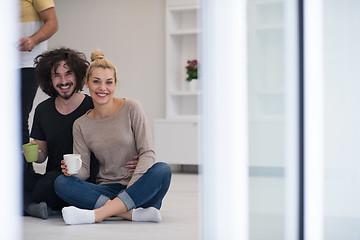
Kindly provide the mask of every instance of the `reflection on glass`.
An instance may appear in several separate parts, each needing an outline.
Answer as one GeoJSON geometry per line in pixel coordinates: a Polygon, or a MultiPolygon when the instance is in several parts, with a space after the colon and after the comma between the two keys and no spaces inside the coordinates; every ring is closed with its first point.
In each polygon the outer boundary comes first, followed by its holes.
{"type": "Polygon", "coordinates": [[[357,110],[357,106],[360,101],[359,91],[360,87],[360,49],[359,45],[360,35],[359,19],[360,1],[346,0],[341,1],[331,0],[324,0],[324,99],[325,110],[324,115],[324,169],[324,236],[325,240],[336,239],[360,239],[359,217],[360,213],[360,193],[359,189],[360,171],[360,153],[359,148],[360,130],[359,126],[360,120],[360,111],[357,110]]]}
{"type": "Polygon", "coordinates": [[[277,240],[284,239],[284,191],[285,187],[284,180],[284,61],[284,4],[282,0],[248,0],[248,75],[249,97],[249,175],[250,231],[250,239],[256,239],[277,240]]]}

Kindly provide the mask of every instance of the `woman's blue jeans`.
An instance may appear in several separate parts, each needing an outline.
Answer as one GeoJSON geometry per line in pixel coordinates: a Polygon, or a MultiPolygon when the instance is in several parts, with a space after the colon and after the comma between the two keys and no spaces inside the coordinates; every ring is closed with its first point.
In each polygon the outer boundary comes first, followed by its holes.
{"type": "Polygon", "coordinates": [[[124,185],[115,183],[115,184],[96,185],[72,176],[60,175],[55,181],[54,185],[57,195],[67,203],[74,206],[85,209],[95,209],[101,207],[109,200],[118,197],[122,200],[129,210],[139,207],[147,208],[148,207],[153,207],[160,209],[162,202],[162,200],[167,192],[171,181],[171,169],[166,163],[158,162],[148,169],[146,173],[127,189],[124,185]]]}

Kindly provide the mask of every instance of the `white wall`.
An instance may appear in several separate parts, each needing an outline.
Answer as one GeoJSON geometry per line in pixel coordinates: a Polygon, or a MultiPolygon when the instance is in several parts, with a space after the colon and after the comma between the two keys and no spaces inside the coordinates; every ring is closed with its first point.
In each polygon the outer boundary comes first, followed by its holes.
{"type": "MultiPolygon", "coordinates": [[[[115,96],[138,99],[142,103],[152,128],[154,118],[163,118],[165,114],[165,59],[165,0],[104,0],[100,1],[94,0],[54,0],[60,29],[49,41],[49,49],[65,46],[85,53],[88,59],[93,50],[101,49],[107,58],[112,61],[118,70],[119,85],[115,96]]],[[[48,97],[39,89],[37,96],[34,103],[34,107],[48,97]]],[[[30,125],[32,122],[32,115],[30,115],[30,125]]]]}

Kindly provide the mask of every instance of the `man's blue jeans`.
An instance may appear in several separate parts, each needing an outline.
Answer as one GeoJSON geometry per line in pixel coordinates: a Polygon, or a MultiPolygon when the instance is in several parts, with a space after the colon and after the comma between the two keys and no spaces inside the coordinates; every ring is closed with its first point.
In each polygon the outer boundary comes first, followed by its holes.
{"type": "Polygon", "coordinates": [[[113,184],[98,185],[90,183],[72,176],[60,175],[55,181],[55,191],[59,197],[69,204],[84,209],[95,209],[102,206],[110,199],[118,197],[122,200],[129,210],[139,207],[147,208],[148,207],[153,207],[160,209],[162,202],[162,200],[167,192],[171,181],[171,169],[166,163],[158,162],[148,169],[146,173],[133,184],[133,185],[126,189],[126,186],[117,183],[113,184]]]}

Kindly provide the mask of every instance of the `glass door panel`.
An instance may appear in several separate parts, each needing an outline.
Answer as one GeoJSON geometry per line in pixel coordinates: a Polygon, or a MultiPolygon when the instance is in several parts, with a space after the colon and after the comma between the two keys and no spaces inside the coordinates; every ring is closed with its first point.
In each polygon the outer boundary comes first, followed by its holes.
{"type": "MultiPolygon", "coordinates": [[[[297,69],[296,61],[285,61],[289,54],[296,59],[297,55],[296,48],[289,48],[287,35],[289,20],[286,16],[291,15],[296,19],[296,14],[287,14],[286,10],[291,11],[283,0],[248,0],[248,101],[249,117],[248,121],[249,137],[249,234],[251,240],[271,240],[292,239],[292,237],[286,237],[287,219],[298,219],[296,209],[297,195],[291,195],[287,184],[291,183],[293,189],[299,189],[295,182],[287,178],[287,165],[298,166],[298,159],[296,154],[298,134],[297,130],[290,133],[289,126],[297,128],[297,89],[290,88],[298,82],[297,71],[293,71],[291,75],[287,75],[286,69],[297,69]],[[288,149],[294,149],[293,153],[287,154],[288,149]],[[293,201],[293,205],[288,205],[288,201],[293,201]],[[290,206],[294,211],[287,211],[290,206]]],[[[298,29],[294,20],[291,29],[298,29]]],[[[291,177],[297,178],[296,174],[291,177]]],[[[286,1],[290,3],[294,1],[286,1]]]]}
{"type": "Polygon", "coordinates": [[[360,112],[357,107],[360,100],[360,83],[359,79],[360,73],[360,28],[359,24],[360,2],[351,0],[324,0],[323,8],[324,16],[324,105],[324,217],[324,236],[325,240],[336,239],[360,239],[360,193],[359,185],[360,181],[360,153],[359,149],[360,137],[360,112]]]}

